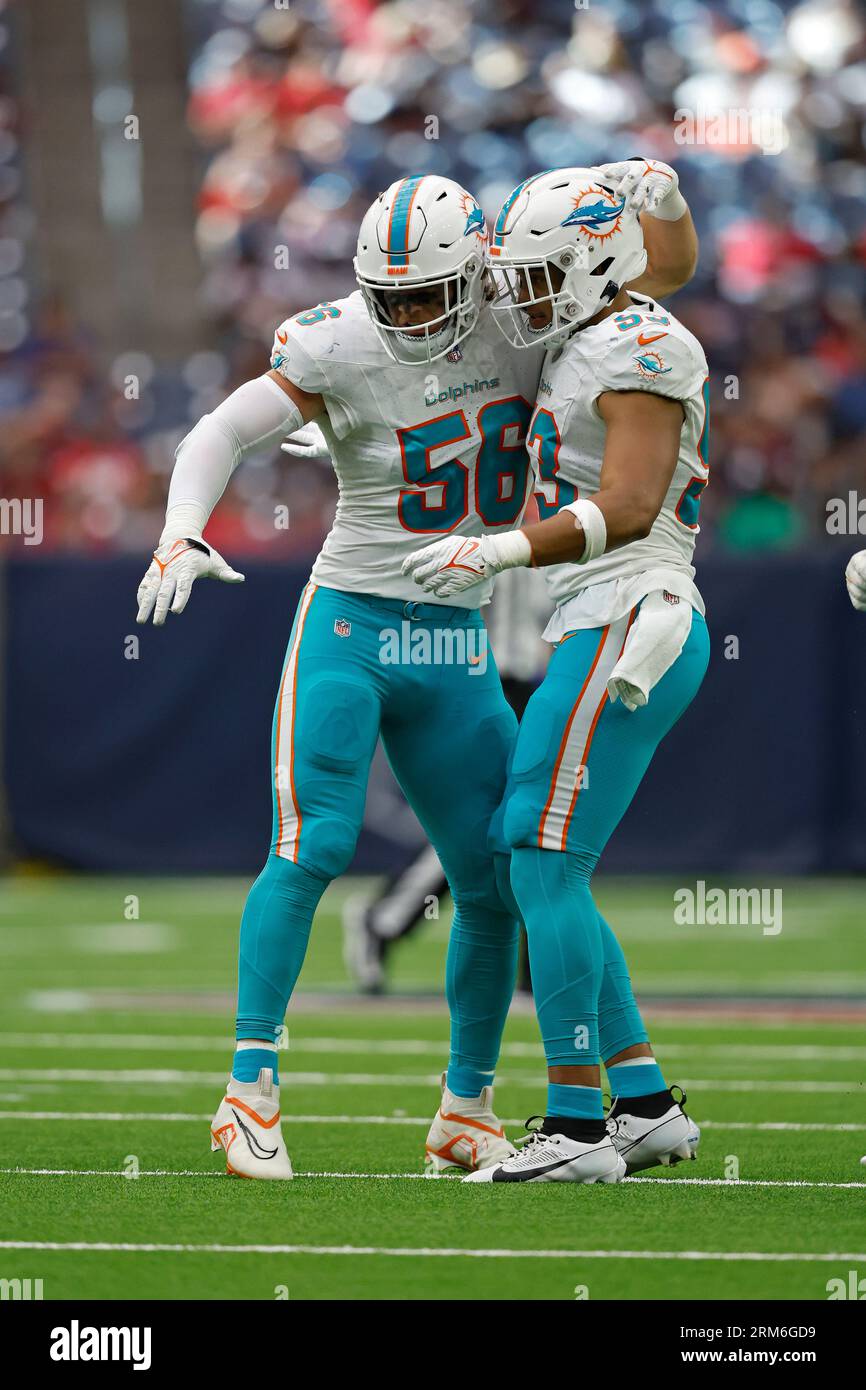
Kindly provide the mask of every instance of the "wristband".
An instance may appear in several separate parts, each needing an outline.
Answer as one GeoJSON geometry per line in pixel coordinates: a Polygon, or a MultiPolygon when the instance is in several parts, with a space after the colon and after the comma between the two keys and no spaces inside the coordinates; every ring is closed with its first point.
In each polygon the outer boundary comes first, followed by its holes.
{"type": "Polygon", "coordinates": [[[164,527],[158,543],[159,547],[179,539],[194,538],[201,537],[209,516],[208,510],[199,503],[192,501],[175,503],[167,509],[164,527]]]}
{"type": "Polygon", "coordinates": [[[647,209],[648,215],[664,221],[679,221],[688,210],[688,205],[678,188],[668,193],[661,201],[654,210],[647,209]]]}
{"type": "Polygon", "coordinates": [[[516,530],[497,536],[487,536],[482,539],[481,545],[483,558],[493,571],[498,573],[506,569],[530,565],[532,560],[532,549],[528,539],[522,530],[516,530]]]}

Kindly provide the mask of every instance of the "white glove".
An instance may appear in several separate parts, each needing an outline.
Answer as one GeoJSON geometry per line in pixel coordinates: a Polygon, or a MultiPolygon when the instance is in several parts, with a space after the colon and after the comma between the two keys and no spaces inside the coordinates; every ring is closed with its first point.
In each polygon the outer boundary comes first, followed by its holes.
{"type": "Polygon", "coordinates": [[[679,190],[678,174],[670,165],[657,161],[637,158],[598,166],[611,182],[617,195],[626,197],[626,209],[638,215],[643,211],[662,220],[678,220],[687,210],[687,205],[679,190]]]}
{"type": "Polygon", "coordinates": [[[324,435],[317,423],[311,421],[292,433],[281,445],[281,450],[291,455],[308,459],[314,462],[322,463],[331,461],[330,450],[324,435]]]}
{"type": "Polygon", "coordinates": [[[866,611],[866,549],[853,554],[846,569],[845,578],[851,602],[858,611],[866,611]]]}
{"type": "Polygon", "coordinates": [[[532,554],[529,542],[522,531],[512,531],[499,536],[486,535],[480,538],[448,537],[412,553],[403,561],[402,574],[411,576],[422,589],[439,597],[453,596],[508,568],[530,564],[532,554]]]}
{"type": "Polygon", "coordinates": [[[186,606],[193,584],[197,578],[209,577],[233,584],[244,582],[244,575],[233,570],[218,552],[199,536],[189,536],[167,541],[159,546],[137,592],[138,610],[137,621],[140,625],[148,621],[152,612],[154,626],[163,626],[168,612],[180,614],[186,606]]]}

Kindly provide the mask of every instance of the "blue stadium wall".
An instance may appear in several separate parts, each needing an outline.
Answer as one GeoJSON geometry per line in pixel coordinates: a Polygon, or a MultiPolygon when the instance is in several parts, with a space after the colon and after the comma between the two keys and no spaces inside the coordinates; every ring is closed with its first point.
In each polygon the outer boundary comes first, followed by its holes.
{"type": "MultiPolygon", "coordinates": [[[[14,844],[19,854],[89,871],[256,873],[265,856],[270,835],[270,735],[273,699],[295,605],[308,569],[247,564],[244,587],[197,586],[187,614],[162,630],[136,628],[134,597],[141,570],[139,561],[25,557],[5,563],[6,625],[3,656],[5,776],[14,844]],[[125,658],[131,636],[139,639],[138,660],[125,658]]],[[[845,560],[837,554],[739,560],[712,555],[700,565],[712,641],[711,666],[699,697],[664,745],[602,862],[607,872],[764,873],[866,870],[866,618],[851,610],[840,574],[845,560]],[[728,658],[732,637],[739,643],[737,659],[728,658]]],[[[355,864],[357,871],[388,869],[404,861],[421,834],[379,764],[355,864]]]]}

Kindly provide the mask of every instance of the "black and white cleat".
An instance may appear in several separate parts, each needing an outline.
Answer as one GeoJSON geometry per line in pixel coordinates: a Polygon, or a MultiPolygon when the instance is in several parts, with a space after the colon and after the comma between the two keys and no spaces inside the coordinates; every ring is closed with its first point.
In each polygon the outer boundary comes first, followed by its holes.
{"type": "Polygon", "coordinates": [[[587,1184],[620,1182],[626,1173],[626,1165],[608,1136],[594,1143],[580,1142],[554,1130],[555,1121],[545,1120],[540,1128],[530,1131],[529,1137],[521,1142],[516,1154],[502,1162],[467,1175],[463,1182],[570,1182],[587,1184]],[[545,1132],[548,1125],[554,1132],[545,1132]]]}

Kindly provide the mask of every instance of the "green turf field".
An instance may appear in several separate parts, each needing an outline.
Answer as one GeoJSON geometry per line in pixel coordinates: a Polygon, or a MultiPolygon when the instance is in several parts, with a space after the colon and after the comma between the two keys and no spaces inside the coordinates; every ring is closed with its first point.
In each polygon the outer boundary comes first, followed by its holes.
{"type": "MultiPolygon", "coordinates": [[[[679,927],[673,921],[671,883],[598,880],[598,903],[624,942],[665,1074],[689,1091],[689,1109],[704,1131],[699,1162],[613,1186],[535,1185],[480,1187],[422,1177],[423,1140],[437,1103],[437,1077],[446,1057],[447,1018],[438,998],[447,936],[447,912],[402,947],[394,963],[395,1002],[360,1002],[350,994],[341,961],[339,907],[348,885],[332,890],[319,913],[297,1007],[289,1011],[289,1048],[281,1054],[283,1127],[298,1179],[287,1185],[228,1180],[208,1146],[208,1121],[220,1097],[229,1060],[236,929],[246,884],[233,880],[141,881],[55,877],[5,880],[0,892],[0,1279],[42,1279],[44,1297],[306,1299],[827,1298],[827,1280],[866,1274],[866,1089],[864,884],[821,881],[785,882],[783,931],[771,937],[756,927],[679,927]],[[707,1008],[711,996],[836,997],[839,1013],[824,1018],[820,1009],[707,1008]]],[[[496,1106],[515,1138],[525,1118],[544,1109],[544,1069],[532,1012],[514,1011],[508,1024],[496,1106]]]]}

